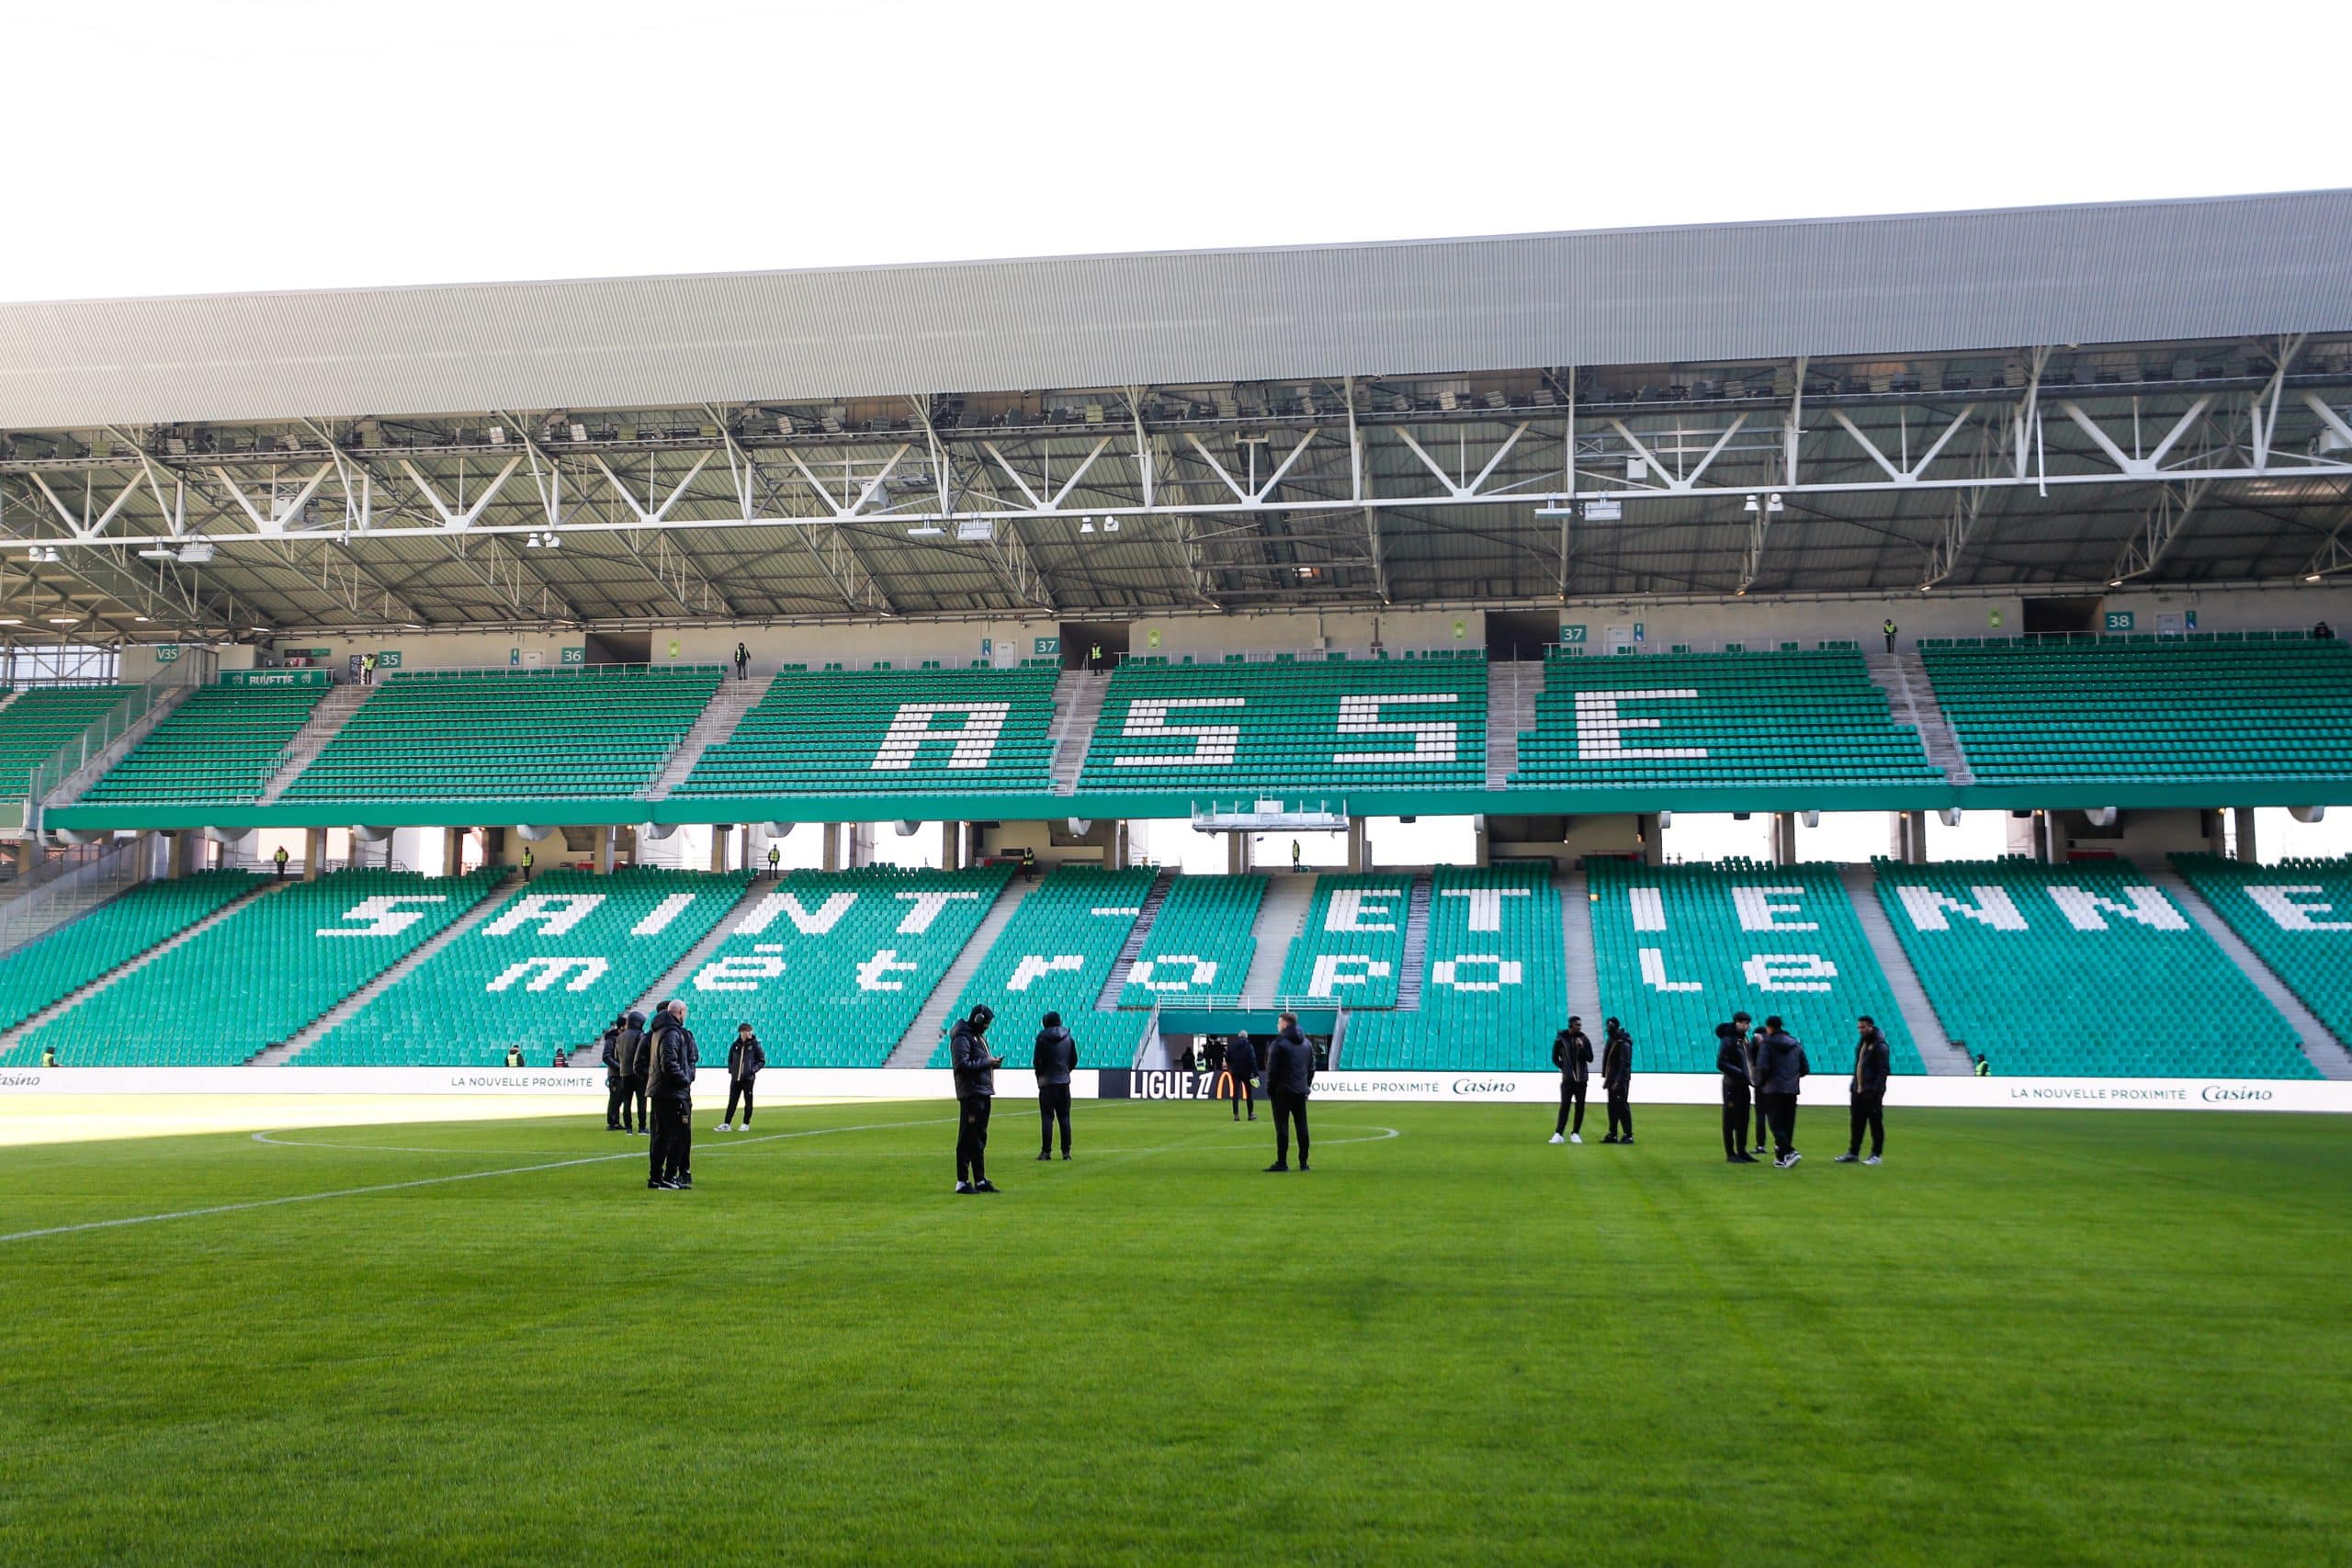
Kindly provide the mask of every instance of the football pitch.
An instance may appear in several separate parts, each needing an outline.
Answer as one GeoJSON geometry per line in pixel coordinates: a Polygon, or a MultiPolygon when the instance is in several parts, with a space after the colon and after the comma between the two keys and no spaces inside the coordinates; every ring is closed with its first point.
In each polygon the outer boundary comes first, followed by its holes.
{"type": "Polygon", "coordinates": [[[1317,1103],[1314,1172],[1269,1176],[1270,1122],[1233,1127],[1221,1105],[1080,1102],[1076,1161],[1035,1164],[1034,1106],[1003,1101],[991,1145],[997,1198],[952,1196],[953,1107],[927,1101],[763,1111],[752,1134],[696,1134],[694,1192],[646,1191],[642,1142],[562,1120],[355,1127],[0,1148],[0,1554],[8,1561],[808,1562],[2089,1562],[2344,1561],[2352,1512],[2352,1121],[2289,1115],[1896,1111],[1883,1168],[1842,1167],[1843,1106],[1807,1107],[1797,1170],[1724,1165],[1713,1110],[1640,1109],[1634,1146],[1548,1146],[1549,1109],[1317,1103]]]}

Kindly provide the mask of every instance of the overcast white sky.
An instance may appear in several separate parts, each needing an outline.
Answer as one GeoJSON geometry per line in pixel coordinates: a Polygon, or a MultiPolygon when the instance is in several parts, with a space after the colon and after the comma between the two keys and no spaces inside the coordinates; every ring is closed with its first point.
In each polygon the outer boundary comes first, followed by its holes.
{"type": "Polygon", "coordinates": [[[2179,22],[2171,5],[1975,4],[1968,7],[1352,4],[764,4],[706,0],[341,4],[266,0],[118,0],[107,6],[9,6],[0,119],[15,200],[0,258],[0,299],[765,268],[1121,250],[1313,243],[2301,189],[2352,181],[2329,85],[2295,69],[2344,34],[2339,6],[2274,3],[2254,29],[2179,22]]]}

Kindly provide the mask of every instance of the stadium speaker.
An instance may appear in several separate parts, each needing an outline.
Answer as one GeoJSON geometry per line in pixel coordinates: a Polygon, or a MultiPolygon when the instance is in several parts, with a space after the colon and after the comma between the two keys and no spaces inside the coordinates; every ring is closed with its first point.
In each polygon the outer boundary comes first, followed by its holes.
{"type": "Polygon", "coordinates": [[[1960,825],[1962,816],[1962,808],[1954,807],[1939,808],[1937,815],[1946,827],[1956,827],[1960,825]]]}
{"type": "Polygon", "coordinates": [[[902,838],[910,838],[915,836],[922,825],[917,821],[900,819],[894,824],[897,835],[902,838]]]}
{"type": "Polygon", "coordinates": [[[1080,839],[1091,830],[1092,819],[1072,818],[1067,819],[1068,829],[1071,836],[1080,839]]]}
{"type": "Polygon", "coordinates": [[[2119,815],[2117,808],[2112,807],[2086,808],[2085,815],[2086,822],[2093,827],[2105,828],[2113,826],[2119,815]]]}
{"type": "Polygon", "coordinates": [[[661,841],[673,836],[681,825],[673,823],[645,823],[635,826],[635,836],[641,841],[661,841]]]}
{"type": "Polygon", "coordinates": [[[1672,823],[1672,812],[1668,810],[1662,810],[1657,813],[1657,822],[1661,830],[1670,827],[1672,823]]]}
{"type": "Polygon", "coordinates": [[[2326,808],[2324,805],[2289,807],[2290,817],[2299,823],[2314,824],[2323,821],[2326,808]]]}
{"type": "Polygon", "coordinates": [[[513,830],[522,839],[527,841],[539,841],[553,836],[560,830],[556,825],[516,824],[513,830]]]}
{"type": "Polygon", "coordinates": [[[354,826],[351,831],[356,841],[375,844],[383,842],[391,837],[394,829],[388,827],[368,826],[354,826]]]}
{"type": "Polygon", "coordinates": [[[1811,829],[1819,828],[1821,814],[1818,810],[1806,810],[1799,813],[1799,818],[1804,827],[1811,829]]]}

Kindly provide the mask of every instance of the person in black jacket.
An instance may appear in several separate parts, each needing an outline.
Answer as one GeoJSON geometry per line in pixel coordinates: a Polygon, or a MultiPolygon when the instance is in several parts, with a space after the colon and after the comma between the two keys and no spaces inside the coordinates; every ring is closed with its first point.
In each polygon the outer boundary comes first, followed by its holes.
{"type": "Polygon", "coordinates": [[[1863,1164],[1881,1165],[1884,1140],[1883,1111],[1887,1080],[1891,1067],[1891,1051],[1885,1037],[1868,1014],[1858,1018],[1859,1035],[1853,1072],[1849,1086],[1849,1146],[1846,1153],[1837,1157],[1837,1163],[1853,1163],[1860,1158],[1860,1146],[1866,1128],[1871,1138],[1871,1151],[1863,1164]]]}
{"type": "Polygon", "coordinates": [[[1618,1018],[1605,1019],[1601,1068],[1608,1106],[1608,1130],[1601,1142],[1608,1144],[1630,1145],[1634,1141],[1629,1101],[1634,1041],[1618,1018]]]}
{"type": "Polygon", "coordinates": [[[1297,1169],[1307,1172],[1309,1144],[1306,1110],[1316,1069],[1313,1051],[1299,1030],[1295,1014],[1285,1012],[1280,1016],[1278,1030],[1269,1047],[1265,1067],[1265,1086],[1272,1105],[1277,1135],[1277,1159],[1266,1169],[1271,1172],[1286,1171],[1291,1131],[1295,1128],[1299,1156],[1297,1169]]]}
{"type": "Polygon", "coordinates": [[[606,1127],[608,1131],[628,1131],[623,1120],[628,1103],[628,1081],[621,1059],[618,1043],[628,1021],[626,1014],[620,1014],[603,1033],[601,1040],[603,1064],[606,1072],[608,1097],[606,1127]]]}
{"type": "Polygon", "coordinates": [[[766,1065],[764,1051],[750,1022],[739,1022],[738,1035],[730,1046],[729,1056],[729,1094],[726,1113],[718,1130],[725,1133],[733,1129],[739,1097],[742,1113],[741,1126],[748,1131],[752,1120],[754,1084],[757,1075],[766,1065]]]}
{"type": "Polygon", "coordinates": [[[1746,1059],[1747,1076],[1753,1103],[1754,1125],[1751,1156],[1760,1158],[1767,1151],[1770,1140],[1766,1108],[1760,1094],[1760,1079],[1758,1074],[1758,1056],[1763,1032],[1754,1027],[1752,1015],[1743,1010],[1734,1014],[1733,1020],[1746,1059]]]}
{"type": "Polygon", "coordinates": [[[982,1004],[974,1006],[967,1019],[957,1021],[951,1034],[950,1055],[959,1108],[956,1191],[960,1194],[993,1193],[999,1191],[985,1173],[985,1150],[993,1099],[993,1073],[1004,1061],[988,1050],[984,1035],[994,1017],[992,1010],[982,1004]]]}
{"type": "Polygon", "coordinates": [[[1765,1103],[1774,1136],[1775,1167],[1790,1168],[1802,1158],[1793,1144],[1793,1128],[1802,1078],[1811,1071],[1802,1043],[1786,1031],[1780,1016],[1768,1017],[1757,1051],[1756,1092],[1765,1103]]]}
{"type": "Polygon", "coordinates": [[[1580,1129],[1586,1107],[1589,1070],[1595,1056],[1589,1037],[1581,1028],[1581,1017],[1571,1015],[1566,1027],[1557,1033],[1552,1049],[1552,1062],[1562,1074],[1560,1107],[1555,1133],[1549,1141],[1555,1145],[1566,1141],[1581,1145],[1580,1129]],[[1569,1122],[1573,1106],[1573,1127],[1569,1122]]]}
{"type": "Polygon", "coordinates": [[[1255,1121],[1255,1100],[1252,1089],[1252,1080],[1258,1069],[1254,1044],[1248,1034],[1236,1033],[1225,1046],[1221,1074],[1216,1086],[1218,1094],[1231,1098],[1233,1104],[1233,1120],[1241,1121],[1243,1104],[1247,1101],[1249,1121],[1255,1121]]]}
{"type": "Polygon", "coordinates": [[[650,1136],[647,1071],[650,1043],[644,1014],[632,1010],[625,1015],[612,1047],[616,1055],[622,1081],[620,1121],[622,1131],[650,1136]],[[636,1111],[632,1126],[631,1106],[636,1111]]]}
{"type": "Polygon", "coordinates": [[[1749,1057],[1747,1042],[1737,1022],[1727,1022],[1715,1027],[1718,1046],[1716,1067],[1722,1077],[1722,1136],[1728,1163],[1756,1163],[1756,1157],[1745,1149],[1750,1101],[1749,1057]]]}
{"type": "Polygon", "coordinates": [[[1050,1160],[1054,1130],[1058,1122],[1062,1160],[1071,1158],[1071,1077],[1078,1062],[1073,1034],[1063,1025],[1058,1012],[1046,1012],[1034,1045],[1033,1066],[1037,1084],[1041,1121],[1041,1160],[1050,1160]]]}
{"type": "Polygon", "coordinates": [[[686,1003],[672,999],[656,1011],[650,1044],[648,1078],[654,1121],[650,1149],[649,1189],[691,1190],[691,1090],[698,1066],[698,1055],[693,1034],[685,1028],[686,1003]]]}

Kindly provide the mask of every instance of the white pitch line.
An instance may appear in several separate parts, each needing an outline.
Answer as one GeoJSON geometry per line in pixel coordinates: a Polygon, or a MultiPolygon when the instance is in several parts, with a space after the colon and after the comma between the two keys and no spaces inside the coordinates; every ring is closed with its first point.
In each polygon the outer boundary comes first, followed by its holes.
{"type": "MultiPolygon", "coordinates": [[[[620,1153],[419,1179],[150,1214],[128,1216],[28,1230],[0,1235],[0,1244],[72,1234],[241,1212],[492,1178],[647,1157],[642,1148],[620,1153]]],[[[907,1122],[858,1124],[761,1135],[746,1142],[759,1143],[864,1130],[878,1130],[942,1124],[953,1119],[933,1118],[907,1122]]]]}

